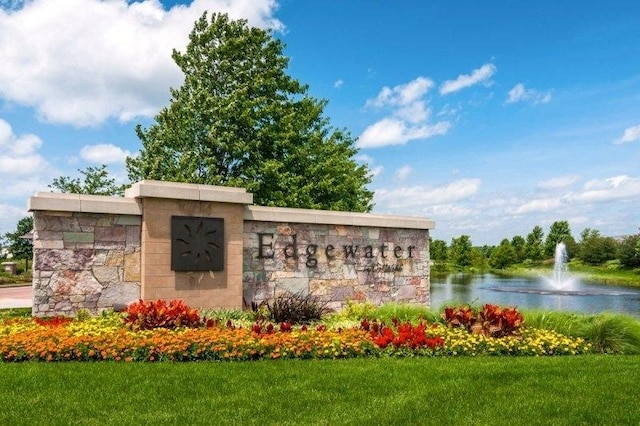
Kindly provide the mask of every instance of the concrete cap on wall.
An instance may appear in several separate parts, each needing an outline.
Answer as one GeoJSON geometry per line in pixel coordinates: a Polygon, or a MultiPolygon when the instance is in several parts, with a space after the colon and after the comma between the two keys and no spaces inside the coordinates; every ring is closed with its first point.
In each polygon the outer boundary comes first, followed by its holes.
{"type": "Polygon", "coordinates": [[[58,211],[136,215],[142,215],[142,207],[139,199],[144,197],[245,204],[244,219],[257,221],[301,223],[412,229],[435,229],[434,221],[421,217],[382,215],[375,214],[275,207],[253,206],[253,195],[242,188],[227,187],[197,184],[144,180],[133,184],[126,192],[124,197],[103,196],[65,193],[39,192],[28,200],[28,211],[58,211]]]}
{"type": "Polygon", "coordinates": [[[227,203],[246,204],[253,204],[253,194],[247,193],[246,189],[238,188],[188,183],[168,182],[149,180],[144,180],[133,184],[130,188],[125,191],[125,197],[132,198],[145,198],[143,197],[204,201],[227,203]]]}
{"type": "Polygon", "coordinates": [[[412,229],[435,229],[435,222],[426,218],[406,216],[379,215],[375,214],[332,211],[289,208],[254,206],[245,206],[244,220],[272,222],[304,223],[355,226],[412,229]]]}
{"type": "Polygon", "coordinates": [[[142,209],[140,204],[137,200],[130,198],[107,196],[65,193],[37,192],[34,196],[30,197],[28,201],[27,207],[29,211],[56,211],[75,212],[98,213],[129,215],[142,215],[142,209]]]}

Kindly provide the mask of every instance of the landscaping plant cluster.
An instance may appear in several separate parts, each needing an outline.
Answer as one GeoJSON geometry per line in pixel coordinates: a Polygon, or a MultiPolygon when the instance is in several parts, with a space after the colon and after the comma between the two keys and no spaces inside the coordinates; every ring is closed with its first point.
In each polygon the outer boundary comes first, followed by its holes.
{"type": "Polygon", "coordinates": [[[75,318],[6,318],[0,322],[0,361],[96,361],[100,360],[131,361],[251,360],[284,358],[315,359],[373,356],[544,355],[568,355],[588,353],[591,346],[581,338],[570,338],[552,331],[526,327],[521,314],[514,308],[500,308],[494,305],[486,305],[479,309],[467,307],[447,308],[442,315],[442,322],[429,322],[422,320],[415,322],[394,320],[387,324],[374,318],[360,321],[352,326],[330,327],[323,323],[295,324],[286,321],[274,323],[261,318],[253,323],[239,325],[230,320],[224,321],[203,318],[198,310],[190,308],[180,301],[140,301],[129,306],[125,313],[111,313],[96,317],[81,315],[75,318]]]}

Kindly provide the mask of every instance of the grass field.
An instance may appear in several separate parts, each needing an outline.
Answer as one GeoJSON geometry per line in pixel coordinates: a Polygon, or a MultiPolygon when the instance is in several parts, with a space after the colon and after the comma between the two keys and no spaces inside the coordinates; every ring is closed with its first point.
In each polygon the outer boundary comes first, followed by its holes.
{"type": "Polygon", "coordinates": [[[58,363],[50,364],[40,363],[0,364],[0,424],[95,425],[167,424],[308,425],[436,425],[454,424],[485,425],[560,425],[599,424],[634,425],[640,423],[639,385],[640,381],[640,356],[616,356],[590,355],[577,357],[459,358],[356,359],[337,361],[278,361],[223,363],[58,363]]]}

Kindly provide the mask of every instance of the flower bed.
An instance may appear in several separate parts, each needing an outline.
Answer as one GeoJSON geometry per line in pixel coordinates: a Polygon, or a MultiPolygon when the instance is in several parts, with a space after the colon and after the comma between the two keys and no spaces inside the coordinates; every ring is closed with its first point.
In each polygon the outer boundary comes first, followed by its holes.
{"type": "MultiPolygon", "coordinates": [[[[250,326],[240,327],[229,321],[223,326],[213,321],[201,321],[193,310],[175,304],[151,306],[140,303],[125,315],[113,314],[95,318],[7,319],[0,322],[0,360],[7,362],[36,360],[43,361],[91,361],[106,360],[131,362],[138,361],[250,360],[287,358],[314,359],[374,356],[408,356],[571,355],[588,353],[591,347],[583,339],[567,337],[551,331],[524,327],[508,325],[509,332],[497,332],[493,327],[491,332],[470,331],[464,324],[430,323],[420,322],[415,324],[396,321],[389,325],[363,319],[359,326],[331,329],[322,324],[314,326],[293,326],[289,324],[256,323],[250,326]],[[176,318],[183,318],[178,311],[183,309],[191,314],[187,323],[196,328],[191,328],[169,321],[160,320],[164,312],[169,312],[176,318]],[[172,323],[170,328],[157,325],[172,323]]],[[[514,317],[513,310],[505,310],[507,317],[514,317]]]]}

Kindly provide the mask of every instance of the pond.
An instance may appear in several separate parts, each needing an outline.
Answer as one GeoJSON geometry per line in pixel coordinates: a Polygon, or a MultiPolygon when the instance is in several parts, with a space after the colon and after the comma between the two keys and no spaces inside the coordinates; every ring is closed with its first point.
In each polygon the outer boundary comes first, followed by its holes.
{"type": "Polygon", "coordinates": [[[607,311],[630,314],[640,317],[640,289],[620,286],[608,285],[574,279],[567,288],[557,288],[550,284],[550,280],[543,277],[507,277],[490,274],[475,275],[465,274],[452,274],[445,276],[431,276],[431,306],[437,309],[444,304],[453,302],[478,304],[491,303],[503,306],[513,306],[529,309],[540,309],[594,313],[607,311]]]}

